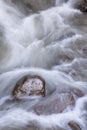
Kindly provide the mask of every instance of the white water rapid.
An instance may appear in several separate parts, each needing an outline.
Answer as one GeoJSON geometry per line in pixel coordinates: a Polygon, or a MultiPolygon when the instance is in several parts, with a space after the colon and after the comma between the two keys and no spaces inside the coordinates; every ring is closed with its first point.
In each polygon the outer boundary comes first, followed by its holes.
{"type": "MultiPolygon", "coordinates": [[[[25,0],[0,0],[0,130],[87,130],[87,24],[86,26],[87,20],[87,15],[79,10],[74,8],[75,2],[79,3],[78,0],[57,0],[51,3],[51,5],[44,7],[40,10],[32,8],[32,6],[27,6],[23,1],[25,0]],[[62,91],[68,91],[68,89],[74,89],[74,88],[81,91],[85,95],[79,98],[74,95],[76,101],[74,105],[68,107],[61,113],[54,113],[46,115],[37,115],[33,110],[33,106],[40,101],[41,102],[47,104],[62,91]],[[46,96],[41,98],[33,98],[27,97],[17,100],[12,97],[12,92],[15,85],[20,78],[28,74],[31,75],[37,75],[42,77],[45,81],[46,96]],[[67,124],[72,120],[78,124],[77,129],[73,129],[67,124]]],[[[42,4],[45,6],[45,3],[42,4]]],[[[39,4],[36,6],[40,6],[39,4]]]]}

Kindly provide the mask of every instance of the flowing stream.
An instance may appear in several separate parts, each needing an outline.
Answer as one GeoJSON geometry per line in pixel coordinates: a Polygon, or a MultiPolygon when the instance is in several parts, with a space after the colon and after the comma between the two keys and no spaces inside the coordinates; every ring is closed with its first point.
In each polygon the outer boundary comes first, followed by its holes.
{"type": "MultiPolygon", "coordinates": [[[[24,4],[23,0],[0,0],[0,130],[87,130],[87,15],[79,10],[74,8],[74,4],[79,0],[57,0],[51,5],[47,7],[44,7],[40,10],[36,8],[32,8],[32,6],[24,4]],[[68,91],[69,88],[73,89],[75,88],[80,90],[85,95],[79,98],[74,95],[76,101],[74,105],[68,107],[61,113],[54,113],[46,115],[37,115],[33,110],[33,106],[37,103],[41,102],[47,104],[62,91],[68,91]],[[15,100],[12,96],[12,92],[15,85],[18,80],[22,77],[29,74],[30,75],[36,75],[40,76],[45,80],[46,96],[41,98],[36,98],[26,97],[19,100],[15,100]],[[71,129],[71,128],[68,124],[71,120],[79,124],[80,128],[75,129],[71,129]]],[[[43,3],[44,6],[46,5],[43,3]]]]}

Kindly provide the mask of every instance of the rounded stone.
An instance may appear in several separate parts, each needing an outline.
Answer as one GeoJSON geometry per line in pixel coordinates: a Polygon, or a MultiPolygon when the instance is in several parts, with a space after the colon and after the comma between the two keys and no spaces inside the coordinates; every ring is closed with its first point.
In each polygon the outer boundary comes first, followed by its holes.
{"type": "Polygon", "coordinates": [[[14,88],[13,93],[12,91],[12,95],[16,97],[31,96],[45,96],[45,81],[39,76],[33,76],[27,75],[29,76],[25,76],[23,77],[19,80],[14,88]]]}

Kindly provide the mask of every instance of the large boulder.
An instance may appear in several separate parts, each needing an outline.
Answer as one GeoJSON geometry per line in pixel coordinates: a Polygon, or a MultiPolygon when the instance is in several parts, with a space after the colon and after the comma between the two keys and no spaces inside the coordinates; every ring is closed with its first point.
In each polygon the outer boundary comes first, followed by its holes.
{"type": "Polygon", "coordinates": [[[13,96],[19,98],[19,97],[28,96],[45,96],[45,82],[41,77],[37,76],[33,76],[27,75],[29,76],[25,76],[19,80],[14,88],[13,92],[12,93],[13,96]]]}

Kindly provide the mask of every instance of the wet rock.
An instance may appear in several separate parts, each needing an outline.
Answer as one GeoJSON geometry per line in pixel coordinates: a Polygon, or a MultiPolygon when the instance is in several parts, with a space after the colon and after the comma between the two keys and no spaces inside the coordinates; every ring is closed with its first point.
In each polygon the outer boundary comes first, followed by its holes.
{"type": "Polygon", "coordinates": [[[83,97],[85,94],[83,91],[78,88],[69,88],[71,89],[67,89],[66,92],[69,92],[73,94],[79,98],[79,97],[83,97]]]}
{"type": "Polygon", "coordinates": [[[25,2],[24,3],[28,6],[28,5],[32,7],[33,9],[37,11],[46,9],[51,7],[55,5],[55,0],[21,0],[25,2]]]}
{"type": "Polygon", "coordinates": [[[80,6],[80,10],[83,12],[87,12],[87,4],[82,4],[84,5],[80,6]]]}
{"type": "Polygon", "coordinates": [[[64,111],[69,105],[74,105],[75,102],[74,99],[73,95],[70,93],[62,93],[60,94],[55,96],[52,100],[48,100],[47,102],[42,102],[36,105],[34,109],[35,112],[39,115],[47,115],[56,113],[60,113],[64,111]]]}
{"type": "Polygon", "coordinates": [[[80,125],[73,121],[69,122],[68,124],[72,130],[81,130],[80,126],[78,126],[80,125]]]}
{"type": "Polygon", "coordinates": [[[37,12],[40,10],[44,10],[49,8],[55,5],[55,0],[7,0],[7,5],[8,3],[14,5],[12,6],[16,6],[18,9],[19,10],[23,13],[27,15],[37,12]]]}
{"type": "Polygon", "coordinates": [[[74,6],[76,8],[82,11],[83,12],[87,12],[87,0],[83,0],[83,1],[79,3],[78,1],[74,6]]]}
{"type": "Polygon", "coordinates": [[[77,96],[79,97],[83,97],[85,95],[81,90],[77,88],[73,88],[71,91],[77,96]]]}
{"type": "Polygon", "coordinates": [[[85,3],[87,3],[87,0],[84,0],[85,3]]]}
{"type": "Polygon", "coordinates": [[[71,93],[78,97],[79,99],[79,97],[83,97],[85,94],[83,91],[78,88],[73,88],[75,87],[71,88],[65,88],[58,90],[58,93],[71,93]]]}
{"type": "Polygon", "coordinates": [[[40,96],[45,96],[45,82],[41,77],[37,76],[25,76],[19,80],[16,85],[12,93],[12,95],[16,97],[31,96],[37,96],[35,95],[40,96]]]}

